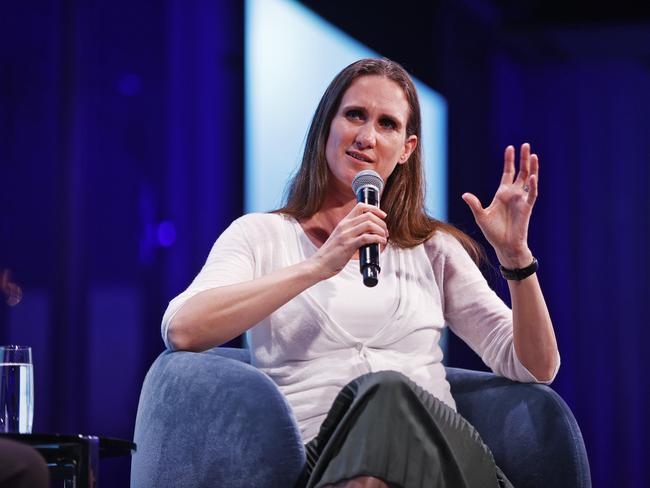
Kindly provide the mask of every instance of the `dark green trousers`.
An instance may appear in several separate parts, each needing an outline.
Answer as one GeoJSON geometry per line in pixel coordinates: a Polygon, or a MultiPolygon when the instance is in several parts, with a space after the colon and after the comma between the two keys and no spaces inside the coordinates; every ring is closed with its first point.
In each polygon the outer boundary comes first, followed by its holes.
{"type": "Polygon", "coordinates": [[[392,371],[382,371],[361,376],[344,387],[335,400],[316,438],[306,445],[307,459],[307,488],[318,488],[360,476],[372,476],[380,479],[395,488],[470,488],[513,487],[495,464],[493,456],[476,431],[463,417],[402,374],[392,371]]]}

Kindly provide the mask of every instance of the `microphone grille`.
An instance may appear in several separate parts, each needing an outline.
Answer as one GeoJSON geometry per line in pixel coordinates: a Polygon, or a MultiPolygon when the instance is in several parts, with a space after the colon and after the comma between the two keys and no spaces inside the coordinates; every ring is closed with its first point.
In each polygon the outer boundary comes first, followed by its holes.
{"type": "Polygon", "coordinates": [[[358,190],[366,186],[372,186],[377,188],[379,193],[381,194],[383,187],[384,183],[382,179],[379,174],[372,170],[363,170],[356,174],[352,182],[352,188],[355,194],[357,194],[358,190]]]}

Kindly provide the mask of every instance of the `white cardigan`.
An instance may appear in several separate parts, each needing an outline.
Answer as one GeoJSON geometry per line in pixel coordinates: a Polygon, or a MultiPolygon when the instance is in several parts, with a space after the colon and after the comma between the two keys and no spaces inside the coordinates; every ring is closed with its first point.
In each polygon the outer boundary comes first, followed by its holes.
{"type": "MultiPolygon", "coordinates": [[[[270,376],[285,396],[295,415],[304,443],[315,437],[336,395],[351,380],[365,373],[383,370],[395,370],[404,374],[455,410],[455,406],[442,362],[443,354],[439,344],[441,334],[446,325],[472,348],[495,373],[518,381],[533,382],[538,381],[519,361],[514,350],[511,311],[489,287],[479,270],[456,239],[444,232],[438,232],[424,244],[408,249],[401,249],[389,245],[381,255],[380,286],[384,281],[392,287],[377,295],[393,294],[389,317],[385,308],[367,299],[368,289],[364,289],[359,275],[359,292],[348,299],[358,302],[358,314],[367,316],[374,330],[362,340],[353,336],[342,321],[335,321],[328,309],[329,302],[322,299],[327,286],[331,290],[336,288],[338,275],[303,292],[250,329],[248,338],[253,364],[270,376]]],[[[204,290],[254,279],[281,268],[303,261],[317,250],[294,218],[278,214],[250,214],[237,219],[216,241],[202,270],[187,289],[171,301],[163,317],[162,335],[167,347],[167,328],[174,315],[190,297],[204,290]]],[[[348,266],[358,268],[358,261],[351,261],[348,266]]]]}

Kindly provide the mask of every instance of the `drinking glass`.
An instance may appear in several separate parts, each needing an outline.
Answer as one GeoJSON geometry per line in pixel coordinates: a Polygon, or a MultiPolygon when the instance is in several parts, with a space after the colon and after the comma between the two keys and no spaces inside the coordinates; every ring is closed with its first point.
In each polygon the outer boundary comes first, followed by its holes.
{"type": "Polygon", "coordinates": [[[21,433],[31,433],[32,429],[34,397],[33,381],[32,352],[30,347],[11,345],[0,346],[0,432],[21,433]]]}

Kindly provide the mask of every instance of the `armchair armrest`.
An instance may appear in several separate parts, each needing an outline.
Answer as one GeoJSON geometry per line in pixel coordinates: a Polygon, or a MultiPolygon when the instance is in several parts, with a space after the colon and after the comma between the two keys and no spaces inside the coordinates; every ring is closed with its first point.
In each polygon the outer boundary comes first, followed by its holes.
{"type": "Polygon", "coordinates": [[[493,453],[496,461],[515,487],[569,487],[573,488],[592,487],[588,460],[584,443],[579,427],[570,409],[557,393],[546,385],[518,383],[489,373],[446,367],[448,380],[459,411],[478,431],[493,453]]]}
{"type": "Polygon", "coordinates": [[[286,401],[273,382],[261,372],[243,361],[248,360],[248,351],[221,348],[199,353],[166,351],[157,358],[145,378],[140,398],[134,436],[138,449],[132,460],[131,486],[135,488],[149,488],[166,486],[199,487],[227,486],[234,488],[282,488],[293,487],[299,477],[305,463],[305,454],[296,423],[286,401]]]}

